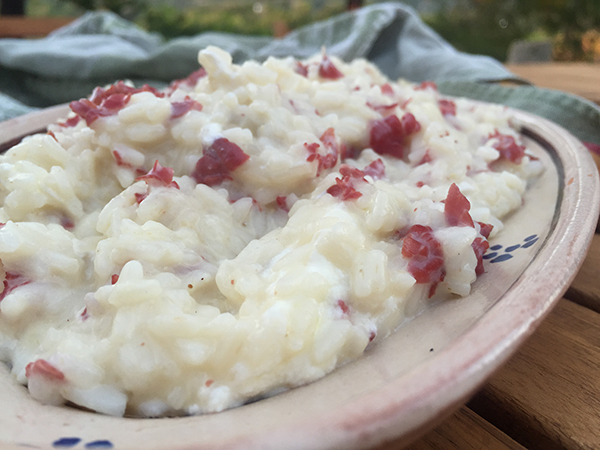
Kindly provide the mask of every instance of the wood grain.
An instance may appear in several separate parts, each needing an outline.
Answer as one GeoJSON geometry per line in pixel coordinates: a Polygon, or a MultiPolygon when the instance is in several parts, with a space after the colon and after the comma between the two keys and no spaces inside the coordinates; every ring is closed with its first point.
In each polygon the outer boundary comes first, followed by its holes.
{"type": "Polygon", "coordinates": [[[508,69],[517,75],[540,87],[559,90],[569,92],[580,96],[600,104],[600,64],[582,63],[563,63],[553,62],[551,63],[521,64],[513,64],[507,65],[508,69]]]}
{"type": "Polygon", "coordinates": [[[590,152],[591,155],[599,169],[600,171],[600,155],[594,152],[590,152]]]}
{"type": "Polygon", "coordinates": [[[572,302],[563,299],[519,352],[501,369],[468,405],[479,414],[531,450],[561,450],[600,449],[600,314],[572,302]]]}
{"type": "MultiPolygon", "coordinates": [[[[405,449],[408,450],[525,450],[525,448],[471,410],[464,406],[450,418],[405,449]]],[[[398,450],[403,447],[395,446],[391,443],[378,450],[398,450]]]]}
{"type": "Polygon", "coordinates": [[[592,310],[600,313],[600,284],[599,280],[600,254],[600,235],[597,234],[593,237],[590,249],[580,270],[565,295],[566,298],[592,310]]]}
{"type": "Polygon", "coordinates": [[[56,29],[68,24],[75,19],[71,17],[46,17],[42,18],[32,17],[13,17],[7,16],[5,17],[0,17],[0,37],[16,38],[31,37],[40,37],[45,36],[56,29]]]}

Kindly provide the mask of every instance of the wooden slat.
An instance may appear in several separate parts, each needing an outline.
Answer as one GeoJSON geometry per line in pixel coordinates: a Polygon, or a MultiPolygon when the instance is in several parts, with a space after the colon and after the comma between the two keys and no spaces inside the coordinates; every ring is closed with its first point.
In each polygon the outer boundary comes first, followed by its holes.
{"type": "MultiPolygon", "coordinates": [[[[457,413],[420,439],[408,447],[407,450],[505,450],[525,450],[525,448],[469,409],[463,406],[457,413]]],[[[378,450],[398,450],[402,447],[389,444],[378,450]]]]}
{"type": "Polygon", "coordinates": [[[598,268],[600,267],[600,235],[596,234],[593,238],[589,252],[582,266],[565,295],[568,299],[593,310],[600,313],[600,279],[599,281],[600,272],[598,268]]]}
{"type": "Polygon", "coordinates": [[[600,64],[584,63],[562,63],[554,62],[552,63],[522,64],[513,64],[507,65],[508,69],[537,86],[551,89],[555,89],[572,93],[588,99],[600,104],[600,64]]]}
{"type": "MultiPolygon", "coordinates": [[[[600,171],[600,155],[594,152],[590,152],[595,162],[599,169],[600,171]]],[[[600,84],[600,81],[599,82],[600,84]]]]}
{"type": "MultiPolygon", "coordinates": [[[[591,150],[590,148],[590,153],[599,171],[600,171],[600,153],[598,153],[597,149],[595,150],[591,150]]],[[[596,233],[600,233],[600,221],[599,221],[596,229],[596,233]]],[[[600,142],[594,144],[600,145],[600,142]]],[[[600,310],[596,309],[594,310],[598,311],[600,310]]]]}
{"type": "Polygon", "coordinates": [[[71,17],[57,17],[43,18],[21,17],[0,17],[0,37],[9,38],[38,37],[45,36],[56,29],[68,24],[75,19],[71,17]]]}
{"type": "Polygon", "coordinates": [[[600,449],[600,314],[569,301],[563,299],[519,352],[490,381],[468,405],[479,414],[526,447],[531,450],[561,450],[600,449]]]}

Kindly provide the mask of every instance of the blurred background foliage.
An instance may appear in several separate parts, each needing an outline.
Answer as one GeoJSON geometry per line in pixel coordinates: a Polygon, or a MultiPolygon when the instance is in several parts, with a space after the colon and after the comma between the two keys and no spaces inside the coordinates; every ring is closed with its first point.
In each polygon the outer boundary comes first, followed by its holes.
{"type": "MultiPolygon", "coordinates": [[[[600,62],[600,0],[405,0],[404,2],[417,10],[425,21],[443,37],[458,49],[470,53],[488,55],[505,62],[510,44],[519,40],[535,42],[544,41],[551,43],[553,60],[600,62]]],[[[351,1],[347,0],[173,0],[168,2],[164,0],[27,0],[27,15],[35,16],[78,15],[88,10],[104,9],[112,11],[152,32],[158,32],[168,39],[211,31],[218,31],[243,34],[281,36],[291,30],[311,22],[324,19],[347,10],[351,1]]],[[[378,0],[362,0],[363,7],[378,0]]]]}
{"type": "Polygon", "coordinates": [[[448,2],[435,13],[425,19],[435,30],[459,49],[467,52],[487,54],[504,62],[511,42],[518,40],[540,41],[547,40],[552,42],[554,60],[589,61],[600,58],[600,0],[460,0],[449,6],[448,2]]]}

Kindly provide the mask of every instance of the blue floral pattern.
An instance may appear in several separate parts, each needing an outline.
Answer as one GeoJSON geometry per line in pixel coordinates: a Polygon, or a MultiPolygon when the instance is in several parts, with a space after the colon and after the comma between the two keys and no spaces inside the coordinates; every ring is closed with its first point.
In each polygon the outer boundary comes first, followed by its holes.
{"type": "MultiPolygon", "coordinates": [[[[73,448],[83,441],[78,437],[63,437],[58,439],[52,443],[53,447],[58,449],[65,448],[73,448]]],[[[108,440],[96,440],[85,443],[83,448],[88,449],[111,449],[115,446],[108,440]]]]}
{"type": "Polygon", "coordinates": [[[513,257],[513,252],[519,249],[525,249],[531,247],[540,239],[536,233],[525,238],[522,243],[503,247],[503,245],[497,244],[489,248],[489,250],[483,257],[484,260],[490,260],[491,263],[497,263],[509,260],[513,257]],[[504,248],[503,252],[500,251],[504,248]]]}

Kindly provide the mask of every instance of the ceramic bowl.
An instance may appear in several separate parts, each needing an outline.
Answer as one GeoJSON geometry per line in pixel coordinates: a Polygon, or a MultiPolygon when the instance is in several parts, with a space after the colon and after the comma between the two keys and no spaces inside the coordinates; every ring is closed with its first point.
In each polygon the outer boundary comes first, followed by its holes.
{"type": "MultiPolygon", "coordinates": [[[[534,182],[526,194],[522,208],[505,221],[506,228],[492,240],[484,262],[486,273],[479,277],[468,297],[430,305],[417,317],[404,324],[385,340],[369,349],[361,358],[340,368],[318,381],[263,400],[219,413],[192,417],[156,419],[115,418],[67,407],[44,406],[29,397],[27,389],[11,377],[6,366],[0,365],[0,449],[101,448],[159,450],[224,449],[361,449],[395,439],[395,448],[414,439],[459,407],[509,358],[540,323],[567,288],[584,258],[598,217],[599,194],[597,168],[582,144],[562,128],[544,119],[514,110],[514,122],[521,125],[523,136],[546,167],[542,176],[534,182]]],[[[66,114],[68,108],[61,106],[0,123],[0,148],[17,142],[21,136],[43,129],[49,123],[66,114]]]]}

